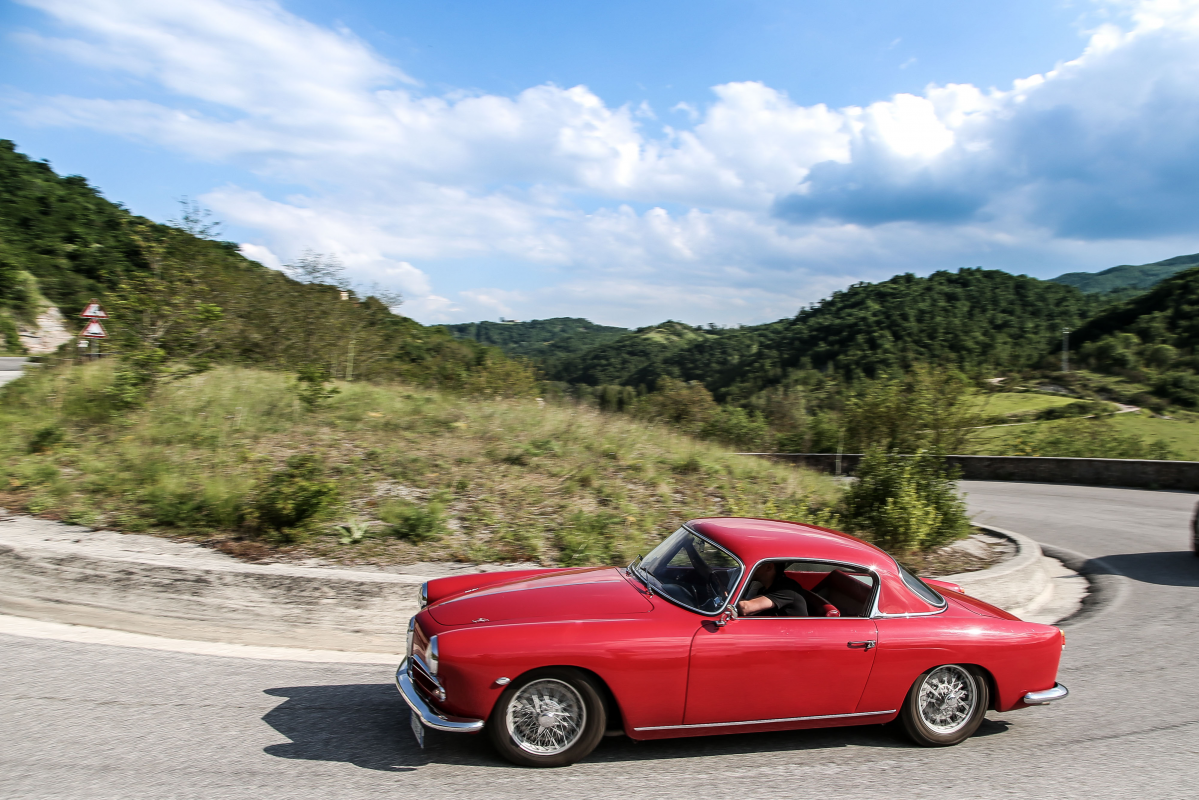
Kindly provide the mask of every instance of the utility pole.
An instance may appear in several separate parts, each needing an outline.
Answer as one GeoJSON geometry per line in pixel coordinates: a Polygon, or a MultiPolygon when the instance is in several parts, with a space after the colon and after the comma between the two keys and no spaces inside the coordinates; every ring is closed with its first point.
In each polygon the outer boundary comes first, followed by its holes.
{"type": "Polygon", "coordinates": [[[1068,342],[1068,337],[1070,332],[1070,328],[1063,328],[1062,331],[1063,338],[1062,343],[1062,373],[1068,373],[1069,369],[1068,342]]]}

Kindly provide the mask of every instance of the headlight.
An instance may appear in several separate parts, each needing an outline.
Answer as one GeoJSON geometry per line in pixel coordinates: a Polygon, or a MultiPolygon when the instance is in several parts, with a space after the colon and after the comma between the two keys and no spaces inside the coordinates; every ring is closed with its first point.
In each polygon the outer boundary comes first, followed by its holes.
{"type": "Polygon", "coordinates": [[[434,635],[429,640],[428,646],[426,650],[426,660],[429,670],[432,675],[436,676],[438,672],[439,661],[438,640],[438,636],[434,635]]]}
{"type": "Polygon", "coordinates": [[[423,582],[419,589],[418,598],[419,608],[424,609],[428,603],[428,582],[423,582]]]}
{"type": "Polygon", "coordinates": [[[406,657],[411,658],[413,651],[413,647],[415,623],[415,617],[411,617],[408,624],[406,638],[406,657]]]}

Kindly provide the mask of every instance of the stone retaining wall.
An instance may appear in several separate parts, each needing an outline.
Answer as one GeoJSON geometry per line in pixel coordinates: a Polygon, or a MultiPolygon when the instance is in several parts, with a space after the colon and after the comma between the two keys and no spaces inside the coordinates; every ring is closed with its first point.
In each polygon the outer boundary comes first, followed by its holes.
{"type": "MultiPolygon", "coordinates": [[[[966,480],[1009,481],[1140,488],[1159,490],[1199,491],[1199,462],[1151,460],[952,455],[946,457],[947,462],[961,469],[962,478],[966,480]]],[[[862,458],[861,454],[785,454],[751,453],[755,455],[796,464],[827,473],[837,472],[839,460],[840,474],[853,476],[862,458]]]]}

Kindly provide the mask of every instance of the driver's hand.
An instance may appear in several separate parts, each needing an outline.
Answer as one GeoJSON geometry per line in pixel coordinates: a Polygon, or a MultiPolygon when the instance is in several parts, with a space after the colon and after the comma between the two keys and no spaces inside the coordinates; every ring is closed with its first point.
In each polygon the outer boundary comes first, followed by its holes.
{"type": "Polygon", "coordinates": [[[737,604],[738,613],[743,616],[753,615],[769,609],[773,607],[773,602],[767,597],[759,597],[740,601],[737,604]]]}

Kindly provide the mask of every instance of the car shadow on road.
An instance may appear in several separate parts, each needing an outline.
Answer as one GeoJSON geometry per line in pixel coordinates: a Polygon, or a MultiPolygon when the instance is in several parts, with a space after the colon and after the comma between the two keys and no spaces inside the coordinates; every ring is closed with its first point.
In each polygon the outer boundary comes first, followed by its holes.
{"type": "Polygon", "coordinates": [[[1199,587],[1199,559],[1190,551],[1170,551],[1166,552],[1135,553],[1110,555],[1088,561],[1085,570],[1093,574],[1119,574],[1140,582],[1168,586],[1199,587]]]}
{"type": "MultiPolygon", "coordinates": [[[[515,769],[493,751],[485,737],[426,731],[426,749],[419,748],[409,726],[409,712],[392,684],[353,684],[349,685],[306,686],[266,689],[265,694],[286,699],[264,716],[263,720],[289,741],[264,747],[265,753],[280,758],[351,763],[365,769],[393,772],[407,772],[432,763],[515,769]]],[[[770,752],[816,751],[842,747],[913,748],[896,725],[872,725],[769,733],[737,734],[636,742],[622,736],[605,738],[587,762],[622,762],[770,752]]],[[[1009,724],[1005,721],[985,720],[975,736],[988,736],[1003,733],[1009,724]]]]}
{"type": "Polygon", "coordinates": [[[432,761],[444,763],[501,765],[481,736],[456,736],[455,747],[446,749],[434,731],[426,738],[430,747],[421,750],[410,728],[409,712],[392,683],[286,687],[267,689],[264,694],[287,699],[262,717],[265,722],[290,741],[265,747],[263,752],[281,758],[351,763],[366,769],[394,772],[411,771],[432,761]]]}

